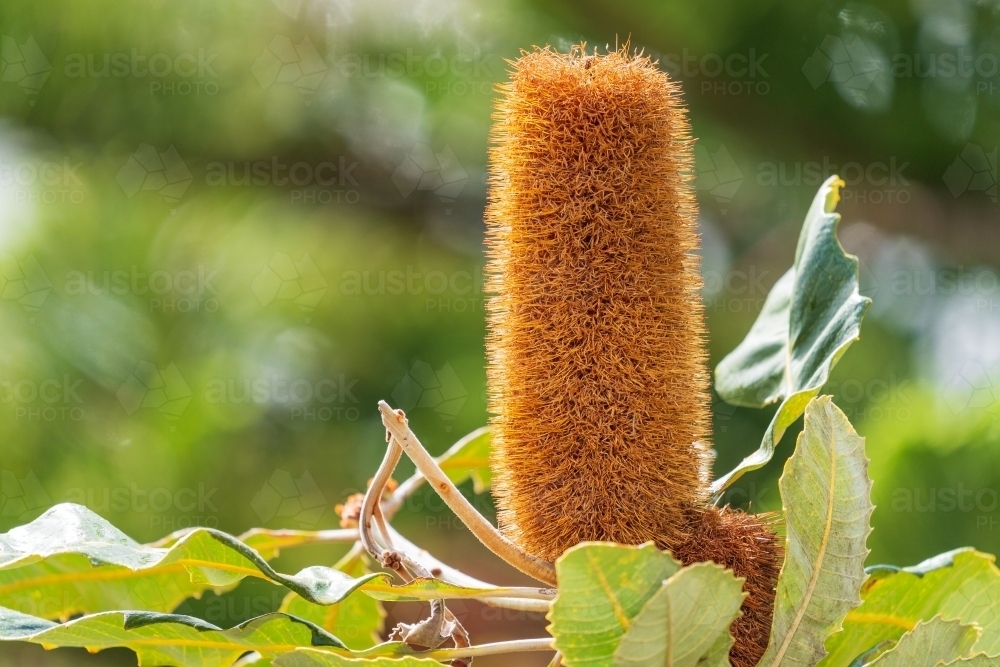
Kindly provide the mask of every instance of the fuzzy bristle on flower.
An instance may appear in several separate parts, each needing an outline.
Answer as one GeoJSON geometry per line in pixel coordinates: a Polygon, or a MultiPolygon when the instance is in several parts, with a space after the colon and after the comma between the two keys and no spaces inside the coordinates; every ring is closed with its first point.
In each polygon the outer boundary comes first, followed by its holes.
{"type": "Polygon", "coordinates": [[[735,642],[730,652],[732,667],[754,667],[763,655],[769,640],[775,595],[775,586],[783,559],[783,546],[773,529],[779,517],[769,514],[751,514],[728,508],[709,507],[692,518],[689,541],[672,549],[675,556],[685,565],[697,562],[713,561],[732,570],[736,575],[745,579],[743,590],[747,595],[741,609],[741,615],[730,627],[735,642]]]}
{"type": "Polygon", "coordinates": [[[494,492],[504,533],[534,555],[553,561],[574,544],[591,539],[637,545],[651,540],[686,564],[713,560],[745,578],[743,612],[730,629],[736,641],[730,655],[734,667],[753,667],[766,649],[782,552],[771,515],[754,515],[709,504],[710,434],[709,387],[698,264],[693,252],[698,246],[689,125],[678,87],[648,59],[622,50],[590,56],[579,46],[566,55],[539,48],[514,62],[510,82],[501,87],[491,139],[488,227],[488,383],[494,445],[494,492]]]}
{"type": "Polygon", "coordinates": [[[580,46],[565,54],[539,48],[514,62],[510,82],[501,86],[491,138],[488,213],[488,383],[494,445],[494,492],[504,533],[532,554],[551,560],[583,540],[639,544],[651,540],[669,547],[686,542],[691,513],[706,504],[710,461],[710,406],[701,285],[698,261],[697,213],[692,181],[692,140],[680,89],[647,58],[621,50],[590,56],[580,46]]]}

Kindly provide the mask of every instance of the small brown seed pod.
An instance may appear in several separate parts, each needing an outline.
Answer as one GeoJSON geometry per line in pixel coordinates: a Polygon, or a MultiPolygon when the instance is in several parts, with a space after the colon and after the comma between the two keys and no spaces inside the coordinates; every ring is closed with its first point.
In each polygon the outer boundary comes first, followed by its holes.
{"type": "Polygon", "coordinates": [[[709,505],[711,415],[701,285],[697,257],[697,209],[692,184],[692,140],[680,89],[648,59],[623,50],[588,56],[581,45],[566,55],[539,48],[514,62],[510,82],[501,86],[491,137],[487,244],[488,262],[488,385],[494,447],[494,489],[502,531],[529,552],[552,562],[571,546],[590,539],[637,545],[651,540],[686,563],[714,560],[745,578],[746,600],[732,630],[736,643],[730,655],[735,667],[753,667],[766,648],[782,549],[769,518],[709,505]]]}

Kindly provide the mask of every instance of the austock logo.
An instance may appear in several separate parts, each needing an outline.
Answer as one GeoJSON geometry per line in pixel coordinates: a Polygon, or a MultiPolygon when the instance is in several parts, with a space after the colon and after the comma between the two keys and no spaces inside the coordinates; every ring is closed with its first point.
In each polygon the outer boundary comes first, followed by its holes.
{"type": "Polygon", "coordinates": [[[261,187],[272,186],[289,189],[291,202],[324,204],[337,203],[356,204],[360,199],[359,183],[352,173],[361,164],[356,161],[349,161],[342,155],[336,162],[326,161],[312,164],[305,162],[286,163],[273,156],[270,161],[260,160],[253,162],[211,162],[206,167],[205,183],[211,187],[261,187]]]}
{"type": "Polygon", "coordinates": [[[34,314],[39,311],[52,289],[52,284],[32,253],[19,262],[13,255],[6,253],[0,253],[0,300],[17,302],[29,315],[29,322],[34,323],[34,314]]]}
{"type": "MultiPolygon", "coordinates": [[[[710,152],[704,145],[699,143],[695,149],[697,176],[696,186],[698,190],[708,193],[723,207],[727,206],[735,196],[745,178],[726,147],[722,145],[714,152],[710,152]]],[[[720,208],[722,215],[727,212],[727,208],[720,208]]]]}
{"type": "Polygon", "coordinates": [[[900,513],[934,513],[938,512],[947,513],[958,511],[964,513],[976,512],[981,513],[977,518],[977,528],[996,526],[996,519],[987,516],[998,509],[998,495],[995,489],[987,488],[968,488],[960,481],[956,487],[928,488],[915,487],[911,488],[898,488],[894,490],[891,505],[892,511],[900,513]]]}
{"type": "Polygon", "coordinates": [[[163,487],[148,489],[141,487],[133,481],[129,486],[92,488],[74,487],[67,490],[62,501],[87,507],[92,511],[103,514],[115,513],[149,517],[149,527],[161,531],[181,529],[197,526],[218,528],[218,508],[212,500],[219,488],[210,488],[203,482],[196,487],[183,487],[174,489],[163,487]]]}
{"type": "Polygon", "coordinates": [[[991,42],[987,41],[970,47],[961,45],[961,39],[949,44],[939,44],[940,52],[921,50],[913,53],[888,52],[879,42],[886,37],[885,32],[863,36],[846,30],[839,36],[827,35],[803,65],[802,72],[815,90],[827,82],[832,83],[848,103],[855,107],[881,111],[887,108],[892,99],[895,79],[912,78],[928,80],[939,79],[949,88],[970,89],[973,82],[977,94],[994,95],[997,90],[996,78],[1000,70],[1000,61],[991,42]]]}
{"type": "Polygon", "coordinates": [[[907,378],[899,378],[892,374],[887,378],[873,378],[863,381],[853,378],[842,381],[832,380],[825,385],[824,392],[831,395],[848,418],[855,422],[875,422],[887,420],[906,421],[912,417],[912,404],[910,395],[908,390],[911,380],[907,378]]]}
{"type": "Polygon", "coordinates": [[[709,270],[703,271],[704,293],[707,297],[706,308],[711,312],[747,312],[760,313],[770,289],[765,280],[771,273],[767,270],[759,270],[757,266],[751,264],[746,271],[734,269],[723,272],[709,270]]]}
{"type": "Polygon", "coordinates": [[[48,507],[53,503],[34,473],[30,471],[26,476],[20,479],[12,472],[8,470],[0,470],[0,517],[21,520],[38,511],[48,507]]]}
{"type": "Polygon", "coordinates": [[[830,177],[836,175],[842,179],[847,187],[840,193],[844,202],[880,204],[909,203],[911,196],[909,189],[911,185],[904,172],[910,163],[891,155],[887,161],[847,161],[842,163],[834,162],[828,155],[819,160],[789,162],[762,162],[757,165],[756,184],[763,187],[788,187],[803,186],[818,187],[830,177]]]}
{"type": "Polygon", "coordinates": [[[84,380],[65,374],[61,378],[51,377],[39,381],[27,378],[0,380],[0,403],[13,405],[15,421],[81,421],[86,416],[82,406],[83,400],[77,391],[84,380]]]}
{"type": "MultiPolygon", "coordinates": [[[[996,271],[981,267],[968,268],[963,266],[941,268],[930,265],[914,265],[904,268],[888,263],[894,261],[904,261],[908,258],[917,261],[909,244],[901,244],[882,260],[870,268],[863,258],[860,262],[859,268],[863,286],[862,293],[875,299],[875,304],[884,307],[875,311],[876,316],[885,316],[895,308],[903,308],[918,320],[922,319],[921,313],[929,313],[935,302],[935,297],[946,297],[962,304],[971,311],[977,313],[997,312],[1000,307],[997,296],[1000,286],[1000,276],[996,271]]],[[[920,326],[915,320],[913,326],[920,326]]]]}
{"type": "Polygon", "coordinates": [[[876,110],[885,110],[891,102],[894,89],[894,82],[887,58],[876,44],[856,34],[846,34],[841,37],[827,35],[803,65],[802,71],[814,90],[828,82],[834,85],[845,101],[857,108],[876,110]]]}
{"type": "Polygon", "coordinates": [[[995,146],[992,151],[988,152],[981,146],[969,143],[963,149],[944,173],[943,179],[950,192],[956,198],[967,192],[984,192],[995,204],[997,201],[998,166],[997,161],[998,152],[995,146]]]}
{"type": "Polygon", "coordinates": [[[866,91],[875,81],[882,70],[875,56],[869,46],[860,36],[852,35],[845,38],[827,35],[803,66],[802,70],[811,85],[815,89],[828,82],[842,84],[857,90],[866,91]]]}
{"type": "Polygon", "coordinates": [[[116,396],[128,415],[132,415],[140,409],[155,409],[169,420],[178,420],[190,402],[193,394],[189,386],[174,363],[170,363],[160,371],[153,363],[143,360],[138,363],[135,368],[117,391],[116,396]]]}
{"type": "Polygon", "coordinates": [[[68,203],[77,204],[83,202],[85,195],[82,180],[77,172],[82,166],[81,162],[72,163],[69,157],[64,157],[62,161],[28,160],[17,162],[7,162],[0,156],[0,188],[11,193],[15,201],[42,204],[68,203]]]}
{"type": "MultiPolygon", "coordinates": [[[[416,191],[432,191],[447,206],[455,202],[464,188],[469,178],[468,174],[449,145],[445,145],[440,153],[435,153],[428,144],[416,144],[392,174],[392,181],[404,199],[409,197],[416,191]]],[[[449,215],[453,210],[449,207],[444,210],[449,215]]]]}
{"type": "Polygon", "coordinates": [[[412,265],[407,265],[404,269],[396,269],[372,271],[349,270],[342,273],[338,285],[339,294],[350,296],[371,296],[425,295],[425,308],[426,312],[449,313],[483,312],[484,308],[482,266],[473,266],[471,271],[458,270],[447,273],[441,270],[419,271],[412,265]]]}
{"type": "MultiPolygon", "coordinates": [[[[416,408],[431,408],[445,421],[455,420],[468,398],[468,392],[449,362],[436,371],[426,362],[416,361],[410,370],[393,390],[391,396],[398,406],[406,412],[416,408]]],[[[452,426],[446,425],[446,431],[450,431],[452,426]]]]}
{"type": "Polygon", "coordinates": [[[651,54],[672,77],[679,79],[701,79],[700,91],[702,95],[708,94],[733,96],[766,95],[770,92],[769,75],[763,66],[769,55],[765,53],[760,54],[752,47],[745,53],[732,53],[726,54],[710,53],[699,56],[684,48],[681,53],[651,54]]]}
{"type": "Polygon", "coordinates": [[[126,78],[145,79],[151,77],[150,94],[187,96],[204,94],[213,95],[219,93],[218,75],[213,64],[219,53],[208,53],[202,48],[195,52],[141,54],[137,48],[132,48],[130,53],[123,52],[109,53],[71,53],[66,57],[64,73],[67,78],[126,78]]]}
{"type": "MultiPolygon", "coordinates": [[[[29,96],[37,96],[53,69],[49,62],[33,37],[29,37],[26,41],[20,44],[12,37],[4,35],[0,37],[0,81],[7,83],[15,83],[29,96]]],[[[34,99],[29,102],[34,107],[34,99]]]]}
{"type": "Polygon", "coordinates": [[[120,187],[129,199],[141,191],[154,191],[159,193],[167,203],[177,203],[184,194],[193,179],[192,174],[172,144],[161,154],[151,144],[140,144],[137,150],[128,159],[118,172],[116,179],[120,187]]]}
{"type": "MultiPolygon", "coordinates": [[[[273,301],[292,301],[303,313],[310,313],[314,311],[327,291],[327,284],[310,256],[306,253],[297,262],[285,253],[276,252],[268,263],[254,279],[250,287],[262,306],[267,306],[273,301]]],[[[306,318],[307,324],[311,318],[306,318]]]]}
{"type": "MultiPolygon", "coordinates": [[[[213,624],[231,627],[270,613],[274,610],[280,608],[287,594],[283,588],[274,587],[271,591],[257,595],[243,595],[231,594],[205,596],[205,603],[202,610],[195,610],[189,598],[171,613],[189,616],[197,616],[213,624]]],[[[339,631],[338,635],[343,636],[339,631]]]]}
{"type": "Polygon", "coordinates": [[[359,401],[353,392],[358,379],[348,379],[345,374],[319,379],[289,378],[274,374],[249,378],[215,378],[208,381],[205,387],[204,397],[208,404],[256,404],[288,409],[291,419],[297,421],[358,421],[360,414],[356,405],[359,401]]]}
{"type": "Polygon", "coordinates": [[[978,362],[967,362],[954,376],[945,388],[945,402],[954,414],[971,413],[985,413],[993,415],[994,420],[999,419],[998,408],[1000,404],[1000,363],[994,364],[991,369],[978,362]]]}
{"type": "Polygon", "coordinates": [[[304,96],[310,96],[318,90],[328,71],[328,66],[309,38],[305,37],[297,44],[284,35],[276,35],[251,66],[251,72],[263,89],[267,89],[276,84],[291,84],[304,96]]]}
{"type": "Polygon", "coordinates": [[[309,472],[305,471],[297,480],[288,471],[280,470],[275,471],[253,498],[251,506],[261,521],[266,524],[274,519],[289,519],[306,528],[313,528],[318,524],[326,510],[328,502],[309,472]]]}
{"type": "Polygon", "coordinates": [[[713,392],[713,402],[711,408],[716,429],[721,432],[727,432],[729,427],[729,422],[736,413],[738,406],[727,402],[713,392]]]}
{"type": "Polygon", "coordinates": [[[343,79],[392,79],[407,78],[413,80],[425,79],[424,94],[464,96],[469,95],[491,95],[494,77],[494,53],[482,53],[475,49],[447,54],[447,49],[437,48],[428,53],[421,53],[409,48],[404,51],[375,53],[363,52],[349,52],[331,59],[334,74],[343,79]]]}
{"type": "Polygon", "coordinates": [[[219,309],[218,294],[214,281],[220,272],[200,265],[196,268],[170,271],[156,270],[148,273],[140,270],[136,264],[126,269],[98,271],[87,271],[75,270],[67,272],[64,278],[63,291],[68,296],[106,295],[110,294],[121,295],[130,294],[147,298],[150,312],[215,312],[219,309]]]}

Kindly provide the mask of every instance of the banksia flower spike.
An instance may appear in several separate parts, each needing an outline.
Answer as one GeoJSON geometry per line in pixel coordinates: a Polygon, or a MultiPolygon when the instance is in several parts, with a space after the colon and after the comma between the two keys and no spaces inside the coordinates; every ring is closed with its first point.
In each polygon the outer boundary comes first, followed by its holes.
{"type": "Polygon", "coordinates": [[[590,57],[581,48],[567,55],[541,49],[520,58],[498,104],[492,138],[488,226],[489,331],[487,338],[492,425],[497,451],[495,489],[505,533],[529,551],[550,561],[581,540],[603,540],[632,544],[685,535],[688,514],[707,501],[710,406],[698,264],[696,208],[691,181],[691,139],[679,88],[646,59],[632,58],[625,51],[590,57]]]}
{"type": "Polygon", "coordinates": [[[494,452],[494,488],[502,531],[531,554],[552,561],[578,542],[596,540],[638,545],[651,540],[686,563],[711,559],[733,569],[751,595],[733,629],[739,644],[731,653],[737,667],[752,667],[766,646],[780,553],[768,519],[709,506],[711,403],[698,258],[697,207],[693,189],[692,139],[680,88],[646,58],[621,50],[589,56],[581,45],[566,55],[539,48],[514,62],[510,82],[502,86],[491,137],[487,244],[489,289],[487,355],[494,452]]]}

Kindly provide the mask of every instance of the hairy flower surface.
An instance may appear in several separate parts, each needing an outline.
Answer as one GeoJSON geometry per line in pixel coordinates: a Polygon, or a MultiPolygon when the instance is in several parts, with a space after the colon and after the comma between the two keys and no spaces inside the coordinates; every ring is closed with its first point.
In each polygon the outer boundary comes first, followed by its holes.
{"type": "Polygon", "coordinates": [[[697,214],[691,180],[692,142],[679,88],[648,59],[617,51],[595,57],[578,49],[563,55],[546,49],[528,53],[515,62],[510,82],[502,87],[492,134],[488,220],[489,328],[488,338],[490,402],[496,446],[496,492],[503,531],[531,553],[552,560],[582,540],[600,540],[636,544],[651,540],[682,541],[690,510],[705,503],[709,462],[710,407],[700,280],[697,257],[697,214]]]}
{"type": "Polygon", "coordinates": [[[588,539],[637,545],[651,540],[687,564],[712,559],[745,578],[746,601],[732,631],[737,642],[730,655],[736,667],[753,667],[766,647],[782,550],[768,518],[709,505],[711,415],[704,320],[698,259],[697,210],[692,181],[692,140],[680,89],[647,58],[621,50],[590,56],[579,46],[566,55],[539,48],[514,61],[510,81],[502,86],[491,136],[487,245],[489,400],[494,440],[494,489],[502,531],[529,552],[553,562],[568,548],[588,539]]]}

